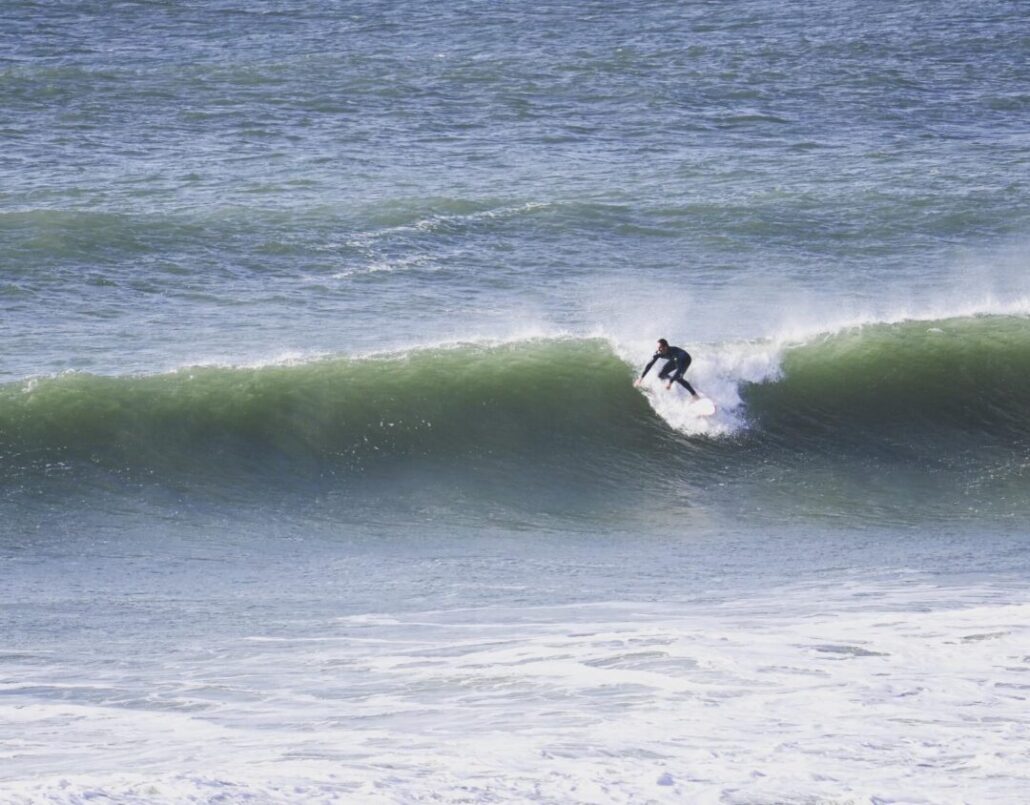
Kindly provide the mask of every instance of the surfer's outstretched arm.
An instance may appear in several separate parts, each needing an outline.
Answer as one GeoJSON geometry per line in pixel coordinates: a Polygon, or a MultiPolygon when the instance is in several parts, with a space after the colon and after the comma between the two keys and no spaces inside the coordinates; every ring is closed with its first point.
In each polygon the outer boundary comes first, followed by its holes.
{"type": "Polygon", "coordinates": [[[649,371],[655,363],[656,363],[660,356],[658,353],[655,353],[650,361],[646,365],[642,371],[640,376],[641,380],[644,376],[646,376],[649,371]]]}
{"type": "Polygon", "coordinates": [[[640,376],[636,382],[639,383],[646,376],[649,371],[659,358],[661,356],[657,353],[655,353],[652,358],[647,364],[642,371],[640,376]]]}

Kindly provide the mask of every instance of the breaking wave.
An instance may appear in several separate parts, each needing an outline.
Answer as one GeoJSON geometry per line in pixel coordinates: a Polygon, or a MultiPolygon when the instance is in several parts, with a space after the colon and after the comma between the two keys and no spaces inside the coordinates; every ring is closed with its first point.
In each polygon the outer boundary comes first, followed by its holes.
{"type": "Polygon", "coordinates": [[[503,488],[517,495],[629,492],[633,495],[686,483],[693,489],[730,478],[753,477],[756,465],[781,467],[793,483],[814,456],[852,466],[978,468],[1020,482],[1030,460],[1030,325],[1022,316],[982,316],[938,320],[872,324],[819,335],[794,344],[766,342],[727,343],[698,348],[690,376],[721,408],[710,420],[691,417],[682,394],[655,387],[643,394],[631,386],[635,371],[604,338],[537,339],[498,345],[468,344],[365,357],[332,357],[291,364],[254,367],[192,367],[155,375],[106,377],[75,372],[0,386],[0,472],[8,479],[76,473],[81,467],[125,477],[224,485],[255,478],[286,485],[298,479],[370,485],[446,483],[459,492],[503,488]]]}

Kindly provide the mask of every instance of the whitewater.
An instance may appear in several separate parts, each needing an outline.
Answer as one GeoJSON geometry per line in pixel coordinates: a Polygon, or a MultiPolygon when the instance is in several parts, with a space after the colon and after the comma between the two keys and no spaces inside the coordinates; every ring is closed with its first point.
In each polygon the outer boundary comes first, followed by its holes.
{"type": "Polygon", "coordinates": [[[490,800],[719,802],[874,799],[891,789],[910,802],[1005,800],[1026,783],[1025,722],[1017,712],[1024,696],[1028,602],[986,603],[1000,590],[950,591],[902,580],[870,587],[857,579],[840,589],[806,584],[746,603],[698,601],[686,615],[682,607],[613,603],[362,615],[325,622],[319,635],[250,635],[226,646],[236,656],[231,676],[219,671],[214,657],[187,651],[161,672],[144,671],[150,705],[110,702],[124,682],[108,672],[98,674],[88,689],[76,688],[57,667],[4,688],[7,695],[34,692],[38,702],[5,714],[12,726],[31,736],[62,723],[63,746],[47,747],[36,737],[17,743],[23,779],[6,790],[14,802],[81,801],[101,796],[119,801],[418,801],[427,789],[443,800],[490,800]]]}
{"type": "Polygon", "coordinates": [[[1030,631],[1030,192],[1028,20],[1018,0],[697,4],[401,2],[12,3],[0,24],[0,802],[410,802],[1019,803],[1030,784],[1030,631]],[[693,356],[687,379],[719,405],[715,417],[693,416],[684,392],[638,376],[662,336],[693,356]]]}

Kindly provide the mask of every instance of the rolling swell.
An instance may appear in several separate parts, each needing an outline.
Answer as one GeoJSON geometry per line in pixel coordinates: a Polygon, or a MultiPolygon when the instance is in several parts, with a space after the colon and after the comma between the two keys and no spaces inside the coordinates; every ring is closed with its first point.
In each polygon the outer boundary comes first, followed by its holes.
{"type": "Polygon", "coordinates": [[[1024,439],[1030,436],[1030,320],[1016,316],[980,316],[974,317],[871,325],[821,336],[783,352],[780,381],[747,385],[742,394],[754,425],[768,435],[805,442],[846,433],[860,433],[863,439],[910,438],[914,444],[939,439],[943,442],[963,434],[998,440],[1024,439]]]}
{"type": "Polygon", "coordinates": [[[748,489],[736,499],[754,502],[751,514],[794,522],[803,517],[878,524],[1004,520],[1030,515],[1030,329],[1024,316],[981,316],[869,325],[820,336],[781,352],[778,380],[743,384],[740,390],[747,429],[733,462],[748,489]]]}
{"type": "Polygon", "coordinates": [[[784,512],[906,507],[914,489],[940,506],[995,495],[1006,512],[1029,505],[1024,489],[1030,446],[1030,334],[1023,317],[999,316],[871,325],[821,336],[778,352],[778,369],[763,381],[734,376],[733,364],[719,355],[740,350],[740,344],[701,347],[692,375],[707,390],[736,385],[740,399],[721,399],[720,419],[686,434],[664,421],[631,386],[632,370],[603,339],[543,339],[496,345],[462,345],[363,358],[341,357],[257,368],[194,367],[160,375],[102,376],[75,373],[0,386],[0,474],[8,488],[50,484],[167,484],[183,490],[329,490],[392,508],[400,500],[486,501],[543,511],[625,510],[658,500],[665,509],[707,501],[738,508],[740,500],[758,501],[767,515],[773,501],[784,512]]]}
{"type": "Polygon", "coordinates": [[[422,350],[404,355],[360,359],[338,358],[262,368],[195,367],[161,375],[118,377],[72,374],[8,385],[0,390],[0,458],[6,476],[98,469],[125,477],[171,479],[220,484],[260,479],[286,485],[299,479],[370,483],[414,478],[474,487],[484,484],[519,488],[556,481],[597,487],[623,476],[656,455],[656,445],[673,437],[647,414],[646,405],[630,386],[625,365],[600,341],[560,340],[422,350]]]}

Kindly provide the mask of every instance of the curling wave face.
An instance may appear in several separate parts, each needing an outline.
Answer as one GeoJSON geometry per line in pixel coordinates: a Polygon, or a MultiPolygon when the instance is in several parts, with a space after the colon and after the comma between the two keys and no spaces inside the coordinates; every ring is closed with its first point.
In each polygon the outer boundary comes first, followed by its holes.
{"type": "Polygon", "coordinates": [[[330,494],[394,509],[421,501],[498,501],[561,510],[573,500],[601,497],[641,471],[672,433],[652,417],[628,381],[628,369],[601,340],[536,340],[495,346],[465,345],[362,358],[339,357],[264,367],[193,367],[159,375],[105,376],[74,373],[10,384],[0,389],[0,468],[11,489],[63,483],[70,489],[166,484],[187,492],[252,498],[255,487],[265,494],[330,494]]]}
{"type": "Polygon", "coordinates": [[[868,437],[909,433],[921,439],[936,433],[974,433],[986,439],[1026,438],[1030,433],[1030,412],[1026,403],[1030,389],[1030,321],[1021,317],[988,316],[937,321],[914,321],[864,327],[824,336],[785,352],[781,366],[783,381],[752,386],[745,396],[763,430],[809,436],[843,429],[860,431],[868,437]]]}
{"type": "Polygon", "coordinates": [[[339,357],[255,368],[195,367],[159,375],[111,377],[72,373],[0,386],[0,471],[10,481],[79,476],[82,472],[125,480],[225,487],[254,482],[283,488],[297,483],[383,494],[445,483],[455,496],[502,496],[526,506],[615,503],[663,493],[699,504],[747,483],[757,487],[756,501],[769,494],[787,495],[802,508],[832,508],[862,499],[890,497],[893,484],[919,484],[947,510],[947,500],[1002,498],[1004,511],[1027,504],[1021,491],[1030,461],[1030,327],[1023,316],[980,317],[870,325],[812,337],[801,343],[726,343],[701,348],[690,375],[721,407],[714,419],[693,419],[682,395],[660,389],[645,397],[632,388],[633,370],[604,339],[539,339],[496,345],[467,344],[360,358],[339,357]]]}

